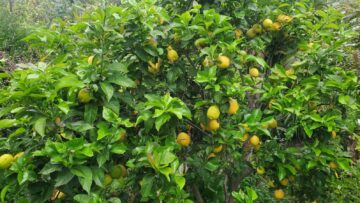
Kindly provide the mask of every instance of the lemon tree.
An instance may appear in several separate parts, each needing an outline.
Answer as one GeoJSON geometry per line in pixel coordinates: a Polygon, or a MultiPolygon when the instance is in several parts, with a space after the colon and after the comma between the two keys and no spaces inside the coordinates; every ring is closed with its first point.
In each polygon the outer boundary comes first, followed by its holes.
{"type": "MultiPolygon", "coordinates": [[[[0,78],[6,84],[0,88],[0,185],[2,202],[44,202],[48,201],[67,202],[274,202],[338,201],[355,202],[360,199],[353,195],[339,197],[326,195],[340,189],[332,183],[343,184],[338,179],[346,180],[352,178],[359,181],[359,170],[348,146],[358,140],[359,125],[355,122],[359,115],[359,84],[356,70],[350,66],[352,53],[351,43],[357,35],[343,19],[340,11],[308,1],[198,1],[160,1],[141,0],[122,2],[121,6],[110,6],[94,8],[73,19],[55,21],[49,29],[39,28],[24,39],[39,59],[35,64],[24,64],[12,72],[3,71],[0,78]]],[[[349,194],[356,193],[356,188],[341,187],[349,194]]]]}

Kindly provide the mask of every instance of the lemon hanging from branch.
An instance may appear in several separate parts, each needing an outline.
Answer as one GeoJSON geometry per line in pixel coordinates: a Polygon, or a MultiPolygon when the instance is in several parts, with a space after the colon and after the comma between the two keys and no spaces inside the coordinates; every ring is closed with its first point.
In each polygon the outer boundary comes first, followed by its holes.
{"type": "Polygon", "coordinates": [[[228,113],[232,115],[232,114],[236,114],[236,112],[237,112],[239,108],[239,104],[238,104],[237,100],[236,100],[232,98],[230,98],[229,101],[229,106],[228,113]]]}
{"type": "Polygon", "coordinates": [[[172,63],[178,60],[179,57],[177,52],[170,46],[167,48],[167,57],[170,62],[171,63],[172,63]]]}

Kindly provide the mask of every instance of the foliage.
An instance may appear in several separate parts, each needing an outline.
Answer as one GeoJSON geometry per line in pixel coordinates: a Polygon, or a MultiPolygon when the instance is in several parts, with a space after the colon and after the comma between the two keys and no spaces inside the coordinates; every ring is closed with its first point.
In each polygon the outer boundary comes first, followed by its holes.
{"type": "Polygon", "coordinates": [[[171,2],[163,1],[155,3],[151,0],[132,1],[128,0],[119,7],[110,5],[103,8],[95,8],[76,18],[74,22],[64,19],[55,21],[49,29],[39,28],[24,39],[40,59],[39,63],[25,65],[14,71],[0,74],[8,81],[0,90],[0,152],[15,154],[22,151],[26,152],[14,161],[9,169],[0,170],[1,201],[36,202],[54,201],[99,202],[254,202],[275,202],[274,191],[281,188],[285,193],[284,201],[293,202],[340,200],[345,202],[358,201],[357,197],[342,195],[359,189],[359,184],[349,188],[349,178],[359,181],[359,169],[346,146],[358,136],[359,126],[355,121],[359,116],[359,84],[356,70],[347,65],[351,58],[344,49],[358,35],[342,20],[343,15],[332,7],[319,7],[308,0],[298,1],[211,1],[202,5],[186,1],[171,2]],[[177,143],[177,135],[184,131],[191,136],[191,144],[182,146],[177,143]],[[214,104],[220,108],[220,115],[207,117],[207,109],[214,104]],[[121,177],[111,177],[113,167],[121,165],[121,177]],[[262,21],[268,18],[273,20],[272,27],[265,29],[262,21]],[[261,143],[251,142],[246,137],[256,135],[261,143]],[[229,112],[229,100],[239,105],[229,112]],[[207,125],[214,121],[220,124],[218,129],[207,125]],[[254,36],[244,34],[250,29],[257,30],[254,36]],[[264,174],[255,173],[260,166],[266,170],[264,174]],[[248,73],[256,68],[260,75],[248,73]],[[339,195],[338,185],[345,189],[339,195]],[[335,192],[332,196],[323,194],[335,192]]]}

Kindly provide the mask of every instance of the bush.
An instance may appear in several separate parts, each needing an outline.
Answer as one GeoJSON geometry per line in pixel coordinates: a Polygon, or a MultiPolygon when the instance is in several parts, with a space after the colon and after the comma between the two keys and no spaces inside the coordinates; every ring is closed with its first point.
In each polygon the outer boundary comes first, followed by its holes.
{"type": "Polygon", "coordinates": [[[10,83],[0,89],[0,134],[0,153],[13,155],[23,152],[13,159],[8,155],[0,161],[6,167],[5,161],[11,161],[11,168],[3,167],[0,179],[3,201],[36,202],[54,201],[97,202],[252,202],[268,202],[345,201],[357,201],[356,196],[330,195],[340,185],[350,193],[348,178],[359,181],[359,170],[346,147],[357,136],[358,126],[355,121],[359,116],[359,84],[355,70],[347,66],[351,57],[344,52],[345,45],[357,36],[342,19],[342,14],[330,7],[317,9],[308,1],[290,1],[286,4],[275,1],[237,1],[215,2],[204,6],[188,4],[184,1],[156,4],[149,0],[125,2],[121,7],[112,6],[89,11],[75,22],[57,21],[48,29],[41,29],[24,38],[43,61],[2,75],[10,83]],[[168,13],[165,8],[172,8],[168,13]]]}

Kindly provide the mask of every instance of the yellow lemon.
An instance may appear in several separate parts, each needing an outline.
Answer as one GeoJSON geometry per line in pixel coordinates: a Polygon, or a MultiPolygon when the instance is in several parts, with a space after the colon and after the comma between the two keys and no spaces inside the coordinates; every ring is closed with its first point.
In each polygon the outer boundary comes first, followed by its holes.
{"type": "Polygon", "coordinates": [[[82,89],[78,92],[78,100],[82,103],[86,103],[90,102],[91,98],[91,93],[89,89],[84,88],[82,89]]]}
{"type": "Polygon", "coordinates": [[[0,169],[8,169],[11,165],[14,160],[14,157],[10,154],[4,154],[0,156],[0,169]]]}
{"type": "Polygon", "coordinates": [[[260,166],[261,167],[257,167],[256,170],[259,175],[263,175],[265,172],[265,168],[260,166]]]}
{"type": "Polygon", "coordinates": [[[331,133],[331,137],[334,138],[336,138],[337,134],[336,131],[332,131],[331,133]]]}
{"type": "Polygon", "coordinates": [[[179,57],[177,52],[170,46],[167,48],[167,56],[168,60],[172,63],[178,60],[179,57]]]}
{"type": "Polygon", "coordinates": [[[262,32],[262,28],[260,24],[254,24],[252,28],[253,29],[255,33],[261,33],[262,32]]]}
{"type": "Polygon", "coordinates": [[[218,62],[217,66],[220,68],[223,68],[224,69],[229,67],[231,62],[229,57],[221,55],[220,55],[217,60],[218,62]]]}
{"type": "Polygon", "coordinates": [[[18,152],[14,157],[14,159],[17,159],[21,157],[22,155],[23,157],[24,152],[18,152]]]}
{"type": "Polygon", "coordinates": [[[220,111],[218,106],[217,105],[213,105],[209,107],[207,111],[207,115],[208,119],[212,120],[217,119],[218,119],[220,115],[220,111]]]}
{"type": "Polygon", "coordinates": [[[284,198],[285,194],[283,190],[282,189],[278,189],[274,191],[274,195],[275,199],[280,200],[284,198]]]}
{"type": "Polygon", "coordinates": [[[259,70],[256,68],[254,67],[250,69],[249,72],[250,76],[253,77],[258,77],[259,75],[259,70]]]}
{"type": "Polygon", "coordinates": [[[148,70],[150,73],[157,74],[155,73],[159,72],[160,68],[160,64],[161,64],[159,60],[158,62],[154,64],[152,61],[148,61],[148,70]]]}
{"type": "Polygon", "coordinates": [[[280,184],[284,186],[287,186],[289,182],[290,181],[286,178],[284,178],[284,179],[280,181],[280,184]]]}
{"type": "Polygon", "coordinates": [[[240,29],[236,29],[235,32],[235,37],[236,39],[240,39],[241,35],[242,35],[242,31],[240,29]]]}
{"type": "Polygon", "coordinates": [[[180,132],[182,133],[179,133],[176,140],[178,144],[179,144],[184,147],[190,146],[189,145],[191,141],[191,140],[190,136],[186,133],[184,132],[180,132]]]}
{"type": "Polygon", "coordinates": [[[208,159],[216,157],[215,153],[211,153],[208,155],[208,159]]]}
{"type": "Polygon", "coordinates": [[[238,104],[237,100],[236,100],[232,98],[230,98],[229,101],[229,106],[228,113],[231,114],[236,114],[236,112],[237,112],[239,108],[239,104],[238,104]]]}
{"type": "Polygon", "coordinates": [[[249,139],[249,134],[247,133],[245,133],[242,138],[241,140],[244,142],[248,139],[249,139]]]}
{"type": "Polygon", "coordinates": [[[331,161],[329,164],[329,167],[333,170],[337,169],[337,167],[338,167],[336,163],[331,161]]]}
{"type": "Polygon", "coordinates": [[[273,129],[276,128],[277,128],[277,122],[274,118],[271,123],[269,123],[268,127],[273,129]]]}
{"type": "Polygon", "coordinates": [[[213,150],[214,153],[218,153],[222,151],[223,145],[218,145],[220,146],[215,147],[213,150]]]}
{"type": "Polygon", "coordinates": [[[263,22],[263,27],[267,28],[268,29],[272,28],[273,24],[273,21],[270,19],[265,19],[263,22]]]}
{"type": "Polygon", "coordinates": [[[249,29],[246,33],[246,34],[249,38],[253,38],[257,35],[256,34],[255,30],[251,28],[252,29],[249,29]]]}
{"type": "Polygon", "coordinates": [[[276,31],[279,31],[281,28],[281,24],[278,22],[276,22],[272,24],[272,29],[276,31]]]}
{"type": "Polygon", "coordinates": [[[87,60],[87,63],[90,65],[94,64],[93,63],[94,56],[89,56],[87,60]]]}
{"type": "Polygon", "coordinates": [[[250,143],[254,146],[255,146],[259,145],[260,141],[259,137],[255,135],[253,135],[250,139],[250,143]]]}
{"type": "Polygon", "coordinates": [[[208,129],[211,130],[215,131],[219,129],[220,128],[220,124],[217,120],[213,119],[215,120],[210,120],[208,123],[208,129]]]}

